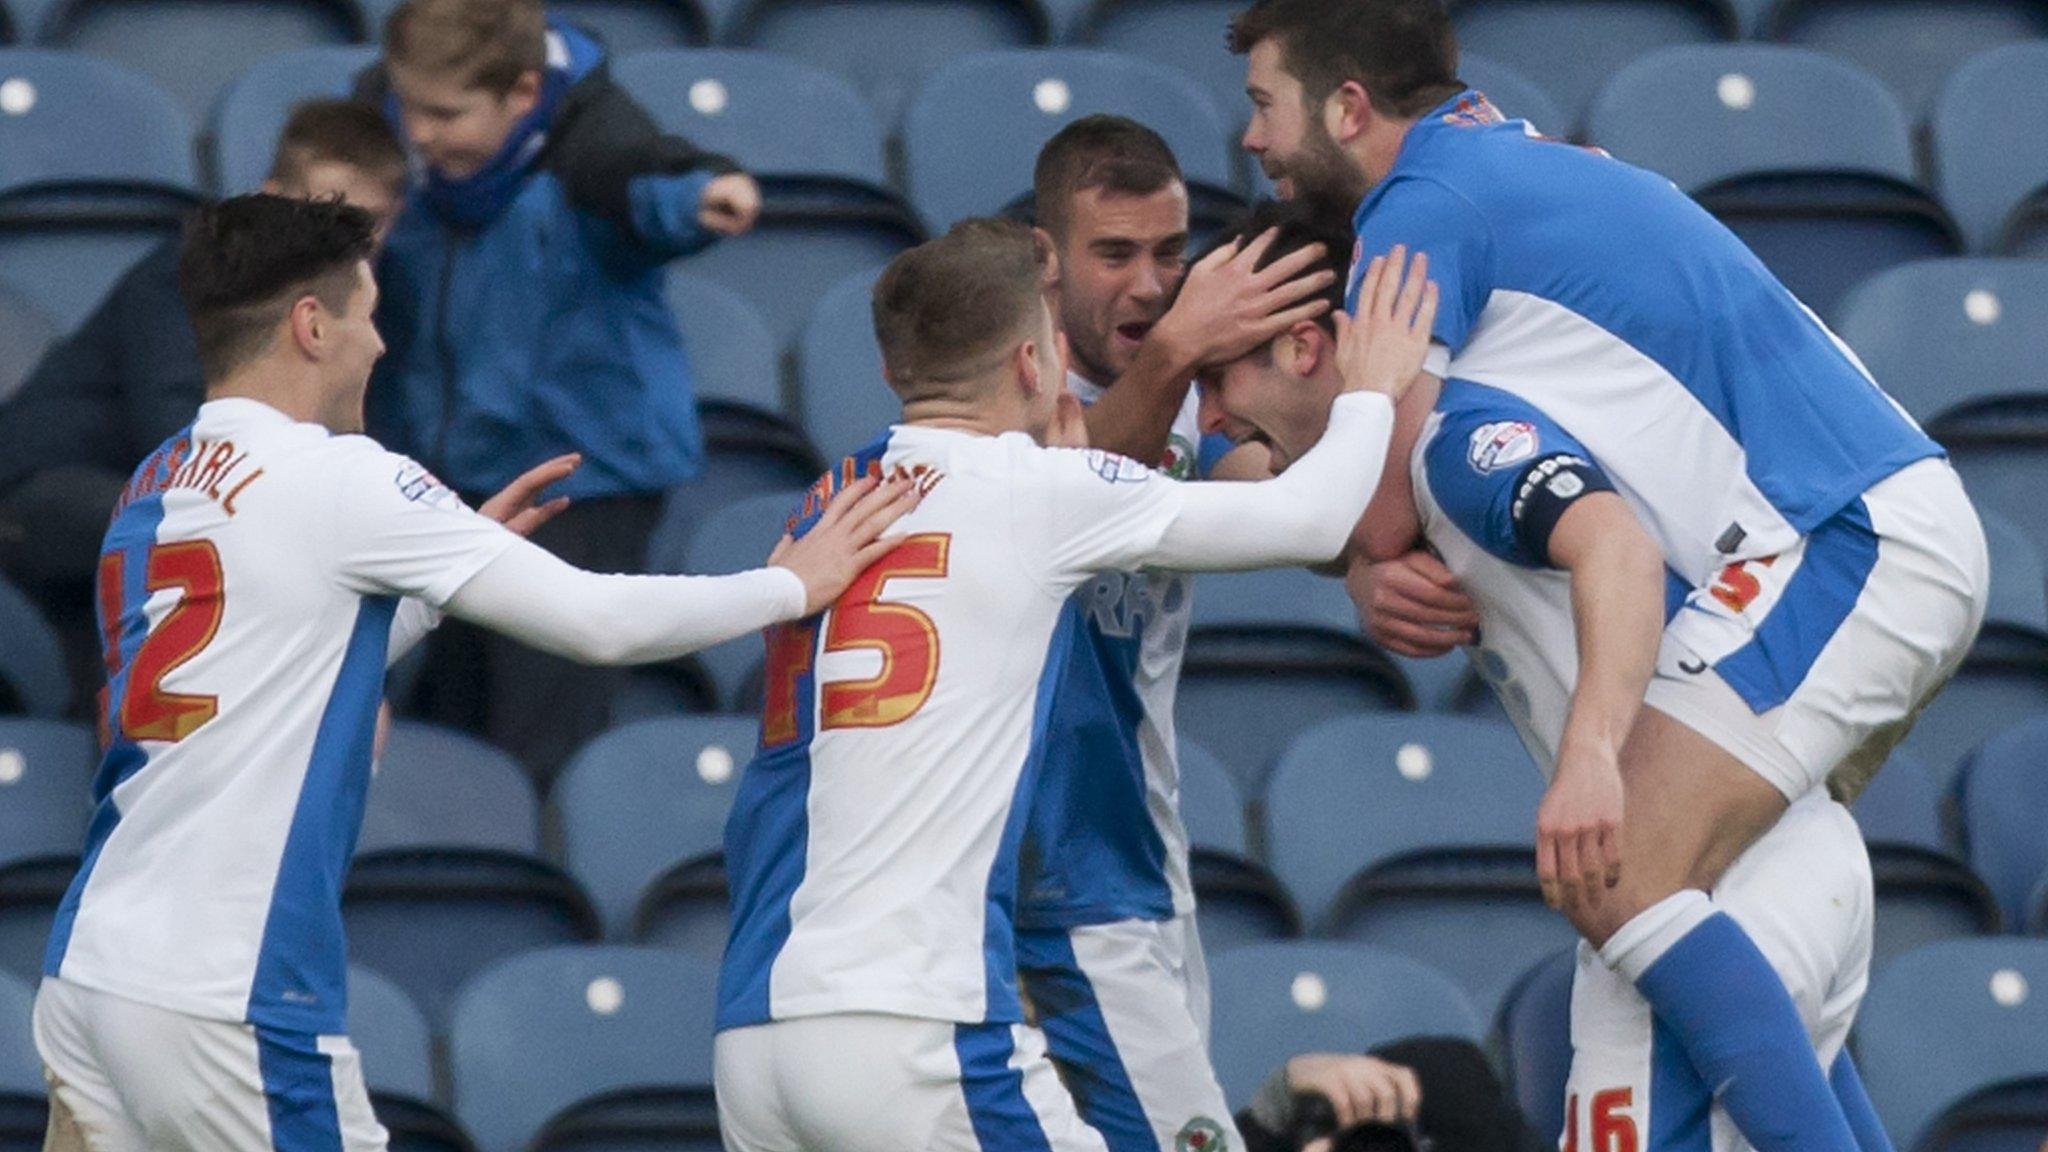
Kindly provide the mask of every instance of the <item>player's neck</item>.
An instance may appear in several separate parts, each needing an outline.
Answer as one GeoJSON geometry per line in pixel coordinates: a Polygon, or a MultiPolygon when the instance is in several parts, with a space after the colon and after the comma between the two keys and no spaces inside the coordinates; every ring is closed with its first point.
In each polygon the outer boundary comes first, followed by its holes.
{"type": "Polygon", "coordinates": [[[915,427],[936,428],[983,436],[996,436],[1015,431],[1030,431],[1030,421],[1022,405],[1005,405],[948,398],[932,398],[905,404],[901,423],[915,427]]]}
{"type": "Polygon", "coordinates": [[[272,408],[298,422],[328,425],[330,410],[317,374],[299,365],[279,362],[279,358],[265,357],[246,365],[222,380],[210,383],[206,392],[206,400],[238,398],[253,400],[272,408]]]}

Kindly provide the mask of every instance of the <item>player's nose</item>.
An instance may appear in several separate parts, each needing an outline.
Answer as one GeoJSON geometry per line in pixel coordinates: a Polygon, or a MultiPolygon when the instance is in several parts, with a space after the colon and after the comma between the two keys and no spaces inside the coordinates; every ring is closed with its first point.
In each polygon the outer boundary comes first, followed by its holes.
{"type": "Polygon", "coordinates": [[[1203,435],[1214,435],[1223,433],[1227,415],[1217,394],[1217,388],[1205,382],[1198,385],[1198,427],[1203,435]]]}

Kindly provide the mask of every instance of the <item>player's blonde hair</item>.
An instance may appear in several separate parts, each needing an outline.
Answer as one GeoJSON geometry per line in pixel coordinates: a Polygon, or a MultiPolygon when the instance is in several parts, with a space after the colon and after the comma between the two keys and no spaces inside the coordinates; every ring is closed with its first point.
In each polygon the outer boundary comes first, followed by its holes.
{"type": "Polygon", "coordinates": [[[1041,322],[1048,255],[1029,228],[1014,221],[970,218],[955,225],[945,235],[898,255],[875,284],[872,302],[873,324],[889,384],[904,403],[959,394],[986,376],[1022,340],[1030,338],[1041,322]]]}

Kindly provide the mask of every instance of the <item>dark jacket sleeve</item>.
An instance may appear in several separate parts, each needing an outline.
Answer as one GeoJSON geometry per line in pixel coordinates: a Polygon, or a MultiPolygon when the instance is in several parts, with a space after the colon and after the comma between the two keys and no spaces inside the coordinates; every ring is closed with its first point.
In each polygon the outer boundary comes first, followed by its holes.
{"type": "Polygon", "coordinates": [[[127,475],[151,450],[191,420],[204,395],[194,339],[175,284],[177,242],[170,239],[132,268],[77,330],[51,347],[16,396],[0,412],[0,490],[10,489],[36,473],[58,466],[92,466],[127,475]]]}
{"type": "Polygon", "coordinates": [[[699,149],[685,139],[662,132],[651,116],[600,68],[577,83],[566,96],[543,161],[555,173],[572,204],[603,219],[623,234],[662,251],[655,254],[664,259],[694,245],[649,222],[650,212],[636,211],[634,187],[680,187],[682,182],[662,179],[693,174],[721,175],[741,170],[730,158],[699,149]]]}

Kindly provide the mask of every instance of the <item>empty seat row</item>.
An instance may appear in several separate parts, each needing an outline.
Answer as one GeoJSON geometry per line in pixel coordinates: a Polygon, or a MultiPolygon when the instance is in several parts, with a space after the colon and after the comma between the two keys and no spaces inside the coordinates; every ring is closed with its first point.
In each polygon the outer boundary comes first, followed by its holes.
{"type": "MultiPolygon", "coordinates": [[[[558,0],[549,10],[592,31],[619,52],[716,42],[785,53],[842,76],[892,124],[923,77],[964,53],[1062,42],[1107,48],[1157,61],[1199,77],[1233,121],[1249,114],[1242,93],[1242,63],[1224,47],[1230,20],[1247,5],[1235,0],[981,0],[936,5],[900,0],[867,0],[818,6],[795,0],[558,0]]],[[[1880,76],[1916,116],[1927,107],[1943,78],[1976,51],[2048,34],[2048,10],[2028,0],[1979,0],[1970,5],[1803,0],[1637,0],[1624,4],[1563,0],[1476,0],[1453,6],[1453,20],[1465,49],[1503,60],[1536,79],[1575,119],[1613,72],[1652,49],[1756,36],[1835,53],[1880,76]]],[[[10,0],[0,8],[0,41],[68,48],[102,56],[152,74],[199,116],[242,62],[294,48],[371,42],[394,0],[266,0],[262,3],[107,0],[10,0]]]]}

